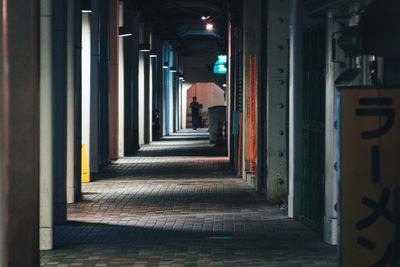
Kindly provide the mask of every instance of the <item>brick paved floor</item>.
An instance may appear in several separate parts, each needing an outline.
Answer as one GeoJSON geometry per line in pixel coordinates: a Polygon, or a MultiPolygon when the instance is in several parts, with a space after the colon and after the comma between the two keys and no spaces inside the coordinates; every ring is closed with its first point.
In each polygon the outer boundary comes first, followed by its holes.
{"type": "Polygon", "coordinates": [[[223,156],[224,152],[211,146],[202,134],[196,136],[189,132],[183,135],[176,135],[143,147],[136,155],[118,160],[103,170],[92,183],[83,185],[83,202],[68,205],[68,223],[55,228],[56,250],[41,252],[41,266],[221,266],[336,266],[336,248],[323,243],[319,235],[297,222],[288,218],[281,210],[265,201],[264,197],[253,192],[242,180],[237,178],[229,171],[227,158],[223,156]]]}

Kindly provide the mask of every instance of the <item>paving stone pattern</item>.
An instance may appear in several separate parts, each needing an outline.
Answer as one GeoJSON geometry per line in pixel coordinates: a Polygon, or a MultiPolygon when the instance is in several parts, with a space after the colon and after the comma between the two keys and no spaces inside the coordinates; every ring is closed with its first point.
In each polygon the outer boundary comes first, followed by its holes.
{"type": "Polygon", "coordinates": [[[223,156],[226,152],[209,144],[204,133],[198,134],[190,133],[176,135],[142,147],[135,155],[118,160],[103,170],[93,182],[83,185],[83,202],[68,205],[68,224],[55,226],[55,237],[56,249],[49,251],[41,252],[41,266],[230,266],[337,266],[336,247],[324,244],[319,235],[296,221],[287,218],[286,214],[277,207],[268,203],[263,196],[256,193],[230,171],[227,157],[223,156]]]}

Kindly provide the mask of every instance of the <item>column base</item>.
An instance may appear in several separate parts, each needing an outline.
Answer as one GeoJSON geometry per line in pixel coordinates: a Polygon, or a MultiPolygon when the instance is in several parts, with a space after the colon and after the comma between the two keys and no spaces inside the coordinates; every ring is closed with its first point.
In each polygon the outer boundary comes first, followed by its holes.
{"type": "Polygon", "coordinates": [[[294,218],[294,196],[292,195],[288,195],[288,217],[290,218],[294,218]]]}
{"type": "Polygon", "coordinates": [[[53,248],[53,230],[52,228],[42,227],[40,229],[40,250],[52,250],[53,248]]]}
{"type": "Polygon", "coordinates": [[[329,217],[325,216],[324,219],[324,241],[329,244],[333,245],[337,245],[338,237],[338,233],[337,229],[338,227],[337,223],[337,218],[329,217]]]}

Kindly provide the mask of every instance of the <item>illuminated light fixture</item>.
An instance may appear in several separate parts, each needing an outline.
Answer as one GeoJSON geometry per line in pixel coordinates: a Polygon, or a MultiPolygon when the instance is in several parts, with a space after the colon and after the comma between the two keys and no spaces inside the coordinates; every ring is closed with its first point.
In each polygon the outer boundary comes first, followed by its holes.
{"type": "Polygon", "coordinates": [[[164,62],[163,67],[164,69],[168,69],[169,68],[169,64],[166,60],[166,62],[164,62]]]}
{"type": "Polygon", "coordinates": [[[184,80],[184,77],[181,73],[179,76],[179,80],[184,80]]]}
{"type": "Polygon", "coordinates": [[[206,28],[208,31],[212,31],[214,29],[214,25],[211,23],[207,23],[206,26],[206,28]]]}
{"type": "Polygon", "coordinates": [[[227,86],[227,84],[225,83],[222,85],[225,89],[227,86]]]}
{"type": "Polygon", "coordinates": [[[127,37],[132,36],[131,30],[130,32],[127,28],[128,27],[119,27],[119,37],[127,37]]]}
{"type": "Polygon", "coordinates": [[[92,13],[91,5],[90,0],[83,0],[82,3],[82,8],[81,12],[84,13],[92,13]]]}
{"type": "Polygon", "coordinates": [[[150,46],[150,44],[148,43],[140,43],[138,46],[140,52],[149,52],[151,51],[150,46]]]}
{"type": "Polygon", "coordinates": [[[176,73],[177,71],[176,67],[170,67],[170,72],[172,72],[176,73]]]}
{"type": "Polygon", "coordinates": [[[200,18],[204,21],[209,19],[211,17],[209,16],[203,16],[200,18]]]}
{"type": "Polygon", "coordinates": [[[149,54],[150,59],[151,58],[155,58],[159,56],[158,55],[156,51],[152,49],[149,54]]]}

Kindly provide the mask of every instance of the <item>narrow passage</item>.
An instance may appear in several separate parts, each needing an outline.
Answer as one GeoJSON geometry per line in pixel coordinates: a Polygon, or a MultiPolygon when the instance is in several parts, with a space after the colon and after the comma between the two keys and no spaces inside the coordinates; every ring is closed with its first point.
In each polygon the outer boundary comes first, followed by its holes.
{"type": "Polygon", "coordinates": [[[230,171],[228,158],[224,156],[224,151],[209,144],[207,134],[188,132],[173,135],[148,145],[143,146],[135,155],[118,160],[105,168],[96,178],[94,182],[83,184],[83,202],[68,205],[68,223],[55,227],[55,250],[41,252],[41,266],[337,266],[337,259],[335,247],[324,244],[321,237],[297,221],[287,218],[286,214],[277,207],[268,203],[263,196],[254,192],[245,182],[230,171]]]}

